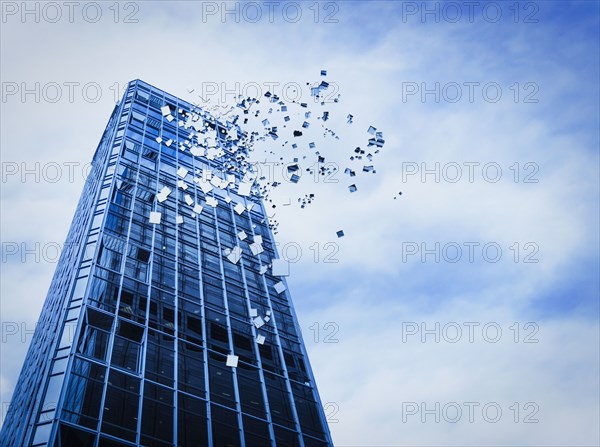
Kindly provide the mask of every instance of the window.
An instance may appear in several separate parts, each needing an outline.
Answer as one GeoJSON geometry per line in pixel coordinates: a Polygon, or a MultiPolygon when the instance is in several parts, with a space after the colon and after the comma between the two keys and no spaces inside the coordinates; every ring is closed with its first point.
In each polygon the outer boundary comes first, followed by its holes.
{"type": "Polygon", "coordinates": [[[139,379],[133,377],[115,370],[111,370],[109,377],[104,406],[102,431],[120,438],[135,442],[137,427],[140,383],[139,379]]]}
{"type": "Polygon", "coordinates": [[[178,392],[179,405],[178,412],[178,440],[177,447],[200,446],[208,445],[208,436],[207,429],[208,423],[206,417],[206,401],[199,399],[178,392]]]}
{"type": "Polygon", "coordinates": [[[151,446],[173,446],[173,391],[146,381],[144,387],[144,392],[141,429],[141,442],[146,445],[151,446]]]}
{"type": "Polygon", "coordinates": [[[141,343],[144,331],[143,327],[127,322],[123,320],[119,320],[117,332],[113,343],[112,364],[136,373],[137,374],[139,370],[141,351],[141,343]]]}
{"type": "Polygon", "coordinates": [[[75,428],[71,426],[65,424],[61,424],[59,434],[60,432],[60,445],[64,447],[69,446],[90,447],[94,447],[95,435],[96,434],[75,428]]]}

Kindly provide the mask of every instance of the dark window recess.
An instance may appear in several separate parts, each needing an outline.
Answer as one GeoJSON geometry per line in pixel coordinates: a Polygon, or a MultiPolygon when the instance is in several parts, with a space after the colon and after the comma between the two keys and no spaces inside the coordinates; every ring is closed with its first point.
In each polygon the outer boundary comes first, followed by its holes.
{"type": "Polygon", "coordinates": [[[228,343],[228,336],[227,331],[224,327],[217,324],[213,322],[211,322],[210,327],[210,337],[212,341],[222,342],[224,343],[228,343]]]}
{"type": "Polygon", "coordinates": [[[158,156],[158,152],[154,150],[148,148],[144,148],[144,153],[143,151],[142,157],[147,159],[150,160],[156,160],[158,156]]]}
{"type": "Polygon", "coordinates": [[[146,262],[145,263],[149,262],[150,256],[150,251],[140,248],[138,248],[137,253],[137,259],[142,262],[146,262]]]}
{"type": "Polygon", "coordinates": [[[94,447],[95,434],[82,430],[63,424],[61,424],[60,429],[60,446],[94,447]]]}
{"type": "Polygon", "coordinates": [[[208,436],[206,414],[206,401],[189,396],[179,394],[178,429],[178,441],[177,446],[181,447],[194,446],[201,446],[208,445],[208,436]]]}
{"type": "Polygon", "coordinates": [[[212,429],[214,445],[232,447],[236,447],[240,445],[240,436],[236,413],[214,404],[211,405],[212,421],[212,429]]]}
{"type": "Polygon", "coordinates": [[[99,443],[98,447],[130,447],[130,444],[126,444],[113,440],[100,437],[99,443]]]}

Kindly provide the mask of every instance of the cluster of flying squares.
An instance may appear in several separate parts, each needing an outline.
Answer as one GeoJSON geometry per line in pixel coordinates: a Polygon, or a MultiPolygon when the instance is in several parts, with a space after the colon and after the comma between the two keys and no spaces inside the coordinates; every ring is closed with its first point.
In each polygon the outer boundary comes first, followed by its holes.
{"type": "MultiPolygon", "coordinates": [[[[322,176],[326,179],[336,172],[340,161],[328,159],[317,148],[317,144],[309,139],[307,134],[308,130],[314,128],[314,117],[323,130],[323,137],[339,140],[337,133],[325,125],[334,114],[322,107],[340,103],[340,95],[326,94],[331,85],[324,79],[318,83],[313,83],[310,92],[314,101],[306,102],[284,100],[268,91],[264,95],[264,99],[245,97],[239,95],[232,105],[225,106],[215,105],[207,108],[207,101],[201,97],[205,104],[195,104],[212,113],[219,121],[240,127],[237,134],[243,135],[237,143],[238,147],[244,145],[243,158],[239,172],[255,174],[252,183],[257,187],[252,189],[270,208],[275,208],[279,205],[288,206],[294,202],[291,198],[277,204],[270,192],[282,184],[274,179],[256,175],[257,149],[264,148],[265,157],[272,155],[278,157],[276,164],[283,167],[286,180],[302,193],[295,199],[301,209],[312,203],[315,198],[315,193],[300,190],[302,186],[309,182],[301,182],[302,170],[310,176],[322,176]],[[284,141],[281,145],[281,149],[275,151],[266,149],[282,136],[284,141]],[[301,155],[307,149],[315,155],[301,155]],[[301,169],[300,162],[312,166],[301,169]],[[281,130],[274,123],[283,121],[281,130]],[[314,110],[317,103],[321,106],[322,110],[314,110]],[[249,160],[250,153],[255,156],[251,163],[249,160]]],[[[351,194],[358,190],[353,178],[362,173],[377,173],[372,163],[374,156],[379,153],[384,144],[383,133],[370,125],[367,131],[369,138],[366,144],[367,149],[352,146],[348,155],[351,167],[346,167],[343,173],[350,178],[347,188],[351,194]],[[362,164],[362,168],[353,166],[355,164],[362,164]]],[[[269,225],[276,235],[278,224],[274,216],[269,216],[269,225]]],[[[345,121],[349,126],[353,123],[354,115],[347,114],[345,121]]],[[[321,70],[321,77],[327,77],[327,70],[321,70]]],[[[343,232],[338,232],[338,237],[343,236],[343,232]]]]}
{"type": "MultiPolygon", "coordinates": [[[[179,126],[190,131],[190,138],[177,142],[170,139],[164,140],[159,136],[155,141],[168,147],[175,143],[181,151],[189,151],[193,156],[220,161],[222,168],[214,171],[196,169],[196,173],[191,173],[184,167],[179,167],[177,186],[184,192],[183,199],[188,206],[192,219],[201,213],[204,206],[217,207],[217,199],[206,194],[215,189],[222,190],[227,204],[233,200],[226,193],[231,187],[241,197],[263,199],[275,209],[277,205],[270,196],[270,192],[282,184],[264,176],[258,176],[256,162],[251,156],[259,143],[279,138],[277,126],[271,126],[268,118],[261,119],[260,99],[246,98],[239,96],[236,104],[224,109],[216,105],[212,111],[221,108],[219,113],[209,114],[206,107],[190,113],[182,109],[174,110],[166,103],[161,109],[162,115],[169,122],[177,120],[179,126]],[[189,186],[187,181],[191,178],[207,196],[204,204],[196,203],[190,194],[185,192],[189,186]],[[253,124],[249,120],[261,121],[262,131],[249,131],[253,124]],[[228,129],[223,132],[216,126],[217,122],[226,123],[228,129]],[[240,125],[240,113],[245,117],[240,125]]],[[[299,128],[306,129],[311,125],[310,120],[313,113],[306,102],[287,102],[266,91],[267,110],[265,114],[281,113],[286,123],[290,121],[291,108],[297,110],[296,116],[302,116],[303,122],[299,128]]],[[[353,162],[361,162],[365,159],[370,163],[384,145],[383,133],[369,125],[367,148],[374,148],[368,152],[360,147],[352,149],[348,159],[353,162]]],[[[302,144],[303,131],[293,130],[292,156],[286,160],[281,155],[277,164],[285,166],[289,182],[298,185],[302,176],[296,149],[302,144]]],[[[325,157],[318,150],[314,152],[318,175],[327,176],[336,171],[338,163],[326,163],[325,157]]],[[[311,94],[321,106],[325,106],[324,92],[329,88],[329,83],[323,80],[316,86],[311,88],[311,94]]],[[[358,173],[377,173],[373,164],[363,164],[362,169],[346,167],[343,173],[352,179],[358,173]]],[[[318,118],[324,131],[323,136],[339,139],[338,134],[323,124],[330,119],[330,111],[324,111],[318,118]]],[[[302,208],[314,201],[315,193],[300,194],[296,201],[302,208]]],[[[161,203],[168,199],[173,190],[164,185],[155,198],[161,203]]],[[[246,210],[250,211],[254,204],[248,199],[248,206],[236,202],[233,209],[240,215],[246,210]]],[[[162,216],[160,212],[151,212],[150,223],[160,224],[162,216]]],[[[268,217],[271,229],[277,234],[278,223],[273,215],[268,217]]],[[[176,224],[183,224],[185,217],[179,213],[176,217],[176,224]]],[[[350,194],[358,190],[355,182],[348,185],[350,194]]],[[[347,114],[346,123],[353,124],[353,115],[347,114]]],[[[315,142],[308,142],[308,149],[316,149],[315,142]]],[[[305,168],[311,175],[315,174],[315,168],[305,168]]],[[[326,70],[321,70],[321,77],[327,76],[326,70]]],[[[336,233],[339,238],[345,233],[341,230],[336,233]]],[[[339,103],[339,93],[332,103],[339,103]]],[[[290,142],[286,140],[281,146],[288,146],[290,142]]],[[[281,205],[291,205],[291,199],[281,205]]],[[[253,255],[258,249],[254,242],[253,255]]]]}
{"type": "MultiPolygon", "coordinates": [[[[252,199],[263,199],[276,207],[269,193],[281,183],[258,176],[256,164],[250,157],[257,143],[279,139],[277,127],[271,126],[267,118],[260,120],[259,99],[238,97],[239,101],[224,112],[211,115],[204,108],[189,112],[182,109],[175,110],[167,104],[161,107],[162,117],[170,122],[177,120],[178,125],[188,130],[191,136],[183,141],[165,140],[159,136],[155,141],[168,147],[175,145],[183,152],[188,151],[194,156],[214,161],[221,166],[217,169],[196,169],[193,173],[181,165],[177,170],[177,188],[183,197],[176,219],[176,225],[184,224],[184,216],[197,217],[205,207],[218,207],[217,198],[207,195],[212,191],[223,197],[228,204],[234,200],[228,194],[229,189],[245,199],[246,205],[237,202],[232,205],[238,216],[250,211],[255,204],[252,199]],[[197,202],[187,191],[192,182],[204,192],[206,198],[203,203],[197,202]],[[252,117],[261,121],[262,131],[250,131],[252,117]],[[226,124],[227,129],[222,129],[216,123],[226,124]],[[240,113],[246,117],[240,125],[240,113]]],[[[296,108],[303,121],[301,128],[308,129],[313,111],[308,110],[308,103],[286,102],[267,91],[268,114],[272,114],[275,106],[277,112],[284,114],[284,122],[290,122],[289,109],[296,108]]],[[[243,230],[237,233],[238,241],[234,247],[225,249],[223,254],[230,263],[238,264],[244,250],[240,244],[246,240],[249,252],[256,257],[263,252],[261,235],[253,235],[251,243],[243,230]]],[[[383,134],[371,125],[366,132],[370,135],[366,148],[374,148],[371,153],[356,146],[349,157],[351,161],[361,161],[365,158],[370,163],[384,145],[383,134]]],[[[260,274],[265,274],[270,266],[273,277],[289,276],[289,263],[283,259],[273,259],[270,265],[261,265],[260,274]]],[[[287,167],[290,182],[296,184],[300,181],[301,170],[297,155],[286,161],[282,155],[278,163],[287,167]]],[[[338,168],[325,166],[325,157],[318,151],[314,151],[319,175],[328,176],[338,168]]],[[[259,315],[257,309],[251,309],[250,318],[257,330],[269,322],[271,318],[270,310],[263,316],[259,315]]],[[[311,88],[311,94],[322,107],[326,104],[322,95],[330,85],[322,80],[317,87],[311,88]]],[[[325,111],[318,117],[324,130],[324,136],[339,139],[336,133],[322,124],[330,119],[330,111],[325,111]]],[[[177,194],[167,186],[162,186],[155,200],[161,204],[177,194]]],[[[292,150],[297,149],[302,140],[303,130],[293,130],[292,150]]],[[[315,198],[314,193],[308,193],[296,199],[302,209],[315,198]]],[[[152,211],[149,217],[150,224],[161,224],[162,212],[152,211]]],[[[238,357],[230,354],[227,358],[227,366],[237,367],[238,357]]],[[[279,295],[286,290],[285,282],[279,281],[274,287],[279,295]]],[[[269,216],[269,225],[276,235],[278,225],[273,216],[269,216]]],[[[376,173],[374,166],[370,164],[362,167],[363,173],[376,173]]],[[[356,171],[348,167],[343,172],[351,178],[356,176],[356,171]]],[[[257,332],[256,341],[260,344],[265,343],[265,336],[257,332]]],[[[356,184],[352,183],[347,188],[352,193],[357,191],[356,184]]],[[[353,114],[346,117],[347,124],[353,124],[353,114]]],[[[308,149],[316,149],[316,144],[309,141],[308,149]]],[[[339,238],[345,236],[342,229],[336,233],[339,238]]],[[[326,70],[321,70],[321,76],[327,76],[326,70]]],[[[339,94],[332,102],[339,103],[339,94]]],[[[310,174],[315,174],[313,169],[307,168],[310,174]]],[[[287,140],[282,146],[289,145],[287,140]]]]}

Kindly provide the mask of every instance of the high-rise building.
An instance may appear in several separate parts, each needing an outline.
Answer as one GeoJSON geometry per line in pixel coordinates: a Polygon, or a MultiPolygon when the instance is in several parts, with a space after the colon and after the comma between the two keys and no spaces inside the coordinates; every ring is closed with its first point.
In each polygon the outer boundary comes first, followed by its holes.
{"type": "Polygon", "coordinates": [[[220,122],[199,108],[137,79],[129,84],[121,102],[116,105],[93,158],[93,162],[0,435],[0,444],[6,447],[37,446],[62,447],[191,446],[332,446],[332,441],[285,280],[287,264],[278,257],[265,209],[245,168],[244,138],[248,138],[234,122],[220,122]]]}

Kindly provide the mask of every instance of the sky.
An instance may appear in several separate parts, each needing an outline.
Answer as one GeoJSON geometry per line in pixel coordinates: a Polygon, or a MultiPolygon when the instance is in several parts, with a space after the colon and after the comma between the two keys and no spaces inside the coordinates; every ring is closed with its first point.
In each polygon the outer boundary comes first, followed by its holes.
{"type": "Polygon", "coordinates": [[[139,78],[186,100],[197,101],[199,93],[212,106],[230,105],[234,95],[258,89],[288,96],[295,86],[319,80],[322,69],[341,100],[326,106],[341,140],[319,140],[320,147],[343,169],[351,164],[347,153],[364,142],[370,125],[383,132],[386,142],[375,162],[376,174],[357,180],[358,192],[348,193],[349,179],[340,172],[331,184],[303,182],[303,192],[315,192],[316,200],[308,208],[280,207],[277,211],[279,253],[293,260],[288,284],[336,446],[525,445],[596,445],[600,444],[599,211],[599,2],[265,2],[76,2],[72,10],[62,3],[31,3],[2,2],[0,73],[2,92],[0,111],[2,280],[1,287],[0,399],[4,416],[84,182],[85,172],[108,119],[127,82],[139,78]]]}

